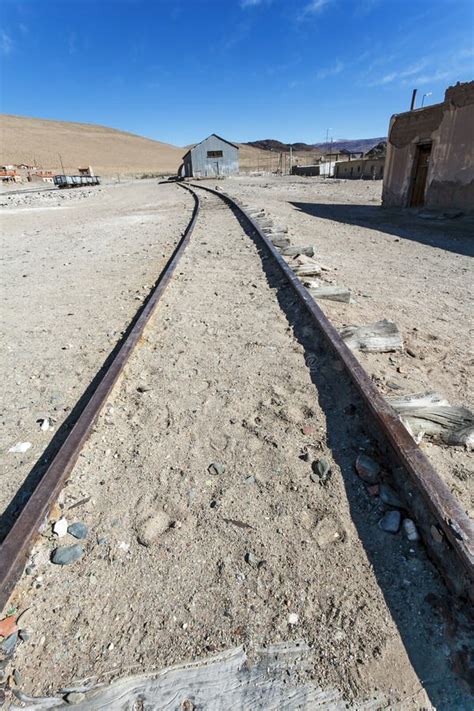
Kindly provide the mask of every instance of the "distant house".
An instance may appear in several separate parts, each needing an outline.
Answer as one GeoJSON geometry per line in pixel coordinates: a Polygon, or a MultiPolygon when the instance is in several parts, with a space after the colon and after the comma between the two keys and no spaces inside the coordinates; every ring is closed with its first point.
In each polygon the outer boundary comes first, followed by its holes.
{"type": "Polygon", "coordinates": [[[29,182],[44,182],[53,183],[53,175],[52,171],[48,171],[40,169],[35,169],[34,171],[29,173],[27,178],[29,182]]]}
{"type": "Polygon", "coordinates": [[[443,102],[392,116],[390,123],[383,191],[383,206],[415,207],[424,206],[436,208],[474,209],[474,142],[473,137],[474,115],[474,81],[457,84],[448,88],[443,102]]]}
{"type": "Polygon", "coordinates": [[[380,158],[363,158],[355,160],[340,162],[336,163],[335,168],[335,177],[349,179],[383,179],[385,158],[380,158]]]}
{"type": "Polygon", "coordinates": [[[194,146],[183,157],[183,163],[180,167],[179,174],[182,177],[189,177],[200,178],[224,176],[239,173],[239,147],[215,134],[211,134],[210,136],[194,146]]]}

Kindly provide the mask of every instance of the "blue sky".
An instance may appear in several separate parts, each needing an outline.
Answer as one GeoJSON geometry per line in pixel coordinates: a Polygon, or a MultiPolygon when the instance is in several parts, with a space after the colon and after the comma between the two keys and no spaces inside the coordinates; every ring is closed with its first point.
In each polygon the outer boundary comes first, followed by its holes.
{"type": "Polygon", "coordinates": [[[390,115],[408,109],[412,88],[417,87],[420,95],[431,92],[425,103],[441,101],[448,84],[474,79],[473,32],[474,1],[464,0],[0,0],[1,109],[3,113],[103,124],[178,145],[196,142],[213,131],[238,142],[272,137],[285,141],[317,142],[325,140],[327,128],[334,139],[385,136],[390,115]]]}

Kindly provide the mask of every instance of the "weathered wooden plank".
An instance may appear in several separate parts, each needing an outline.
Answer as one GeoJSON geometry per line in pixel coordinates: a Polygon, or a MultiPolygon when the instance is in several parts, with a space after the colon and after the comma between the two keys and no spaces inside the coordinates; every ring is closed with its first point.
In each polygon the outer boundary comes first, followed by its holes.
{"type": "Polygon", "coordinates": [[[314,256],[314,247],[310,246],[289,246],[282,250],[282,254],[285,256],[292,256],[305,255],[310,257],[314,256]]]}
{"type": "Polygon", "coordinates": [[[322,286],[320,287],[310,289],[310,292],[313,297],[317,299],[324,299],[347,303],[353,303],[350,291],[344,287],[332,286],[322,286]]]}
{"type": "Polygon", "coordinates": [[[467,408],[460,406],[452,406],[440,395],[434,392],[411,394],[399,397],[393,397],[388,399],[391,405],[400,416],[403,424],[418,442],[425,435],[452,446],[465,446],[472,449],[474,445],[474,413],[467,408]]]}
{"type": "Polygon", "coordinates": [[[353,350],[359,350],[367,352],[389,352],[403,350],[403,342],[399,331],[395,323],[384,319],[369,325],[359,326],[350,325],[340,330],[340,334],[347,346],[353,350]]]}

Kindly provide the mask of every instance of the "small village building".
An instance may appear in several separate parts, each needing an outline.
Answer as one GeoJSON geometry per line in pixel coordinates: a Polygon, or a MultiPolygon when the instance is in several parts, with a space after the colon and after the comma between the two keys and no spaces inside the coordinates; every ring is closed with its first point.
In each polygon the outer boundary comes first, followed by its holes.
{"type": "Polygon", "coordinates": [[[16,170],[8,166],[3,166],[5,167],[0,167],[0,182],[5,183],[22,182],[22,177],[17,174],[16,170]]]}
{"type": "Polygon", "coordinates": [[[35,169],[34,171],[29,173],[27,178],[29,182],[42,182],[53,183],[53,175],[52,171],[48,171],[40,169],[35,169]]]}
{"type": "Polygon", "coordinates": [[[180,177],[189,177],[200,178],[226,176],[239,173],[239,147],[215,134],[213,134],[190,149],[183,157],[183,163],[180,167],[179,172],[180,177]]]}
{"type": "Polygon", "coordinates": [[[375,180],[383,178],[385,160],[384,156],[379,158],[364,158],[336,163],[335,168],[335,178],[375,180]]]}
{"type": "Polygon", "coordinates": [[[474,209],[474,81],[457,84],[448,88],[443,102],[426,107],[394,115],[390,122],[383,190],[383,205],[389,207],[418,207],[423,205],[432,208],[474,209]]]}

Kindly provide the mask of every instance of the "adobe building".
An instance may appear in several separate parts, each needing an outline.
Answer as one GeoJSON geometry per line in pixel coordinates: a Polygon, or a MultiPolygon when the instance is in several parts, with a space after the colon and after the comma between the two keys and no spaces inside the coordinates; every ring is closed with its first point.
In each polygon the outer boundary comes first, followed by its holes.
{"type": "Polygon", "coordinates": [[[239,147],[215,134],[210,136],[194,146],[183,157],[183,163],[180,167],[178,173],[182,177],[204,178],[224,176],[239,173],[239,147]]]}
{"type": "Polygon", "coordinates": [[[393,116],[390,123],[384,177],[382,202],[384,207],[405,207],[454,208],[464,210],[474,210],[474,81],[456,84],[446,90],[444,102],[393,116]]]}
{"type": "Polygon", "coordinates": [[[364,158],[348,161],[335,163],[335,178],[374,180],[383,178],[385,159],[384,157],[379,157],[375,158],[364,158]]]}

